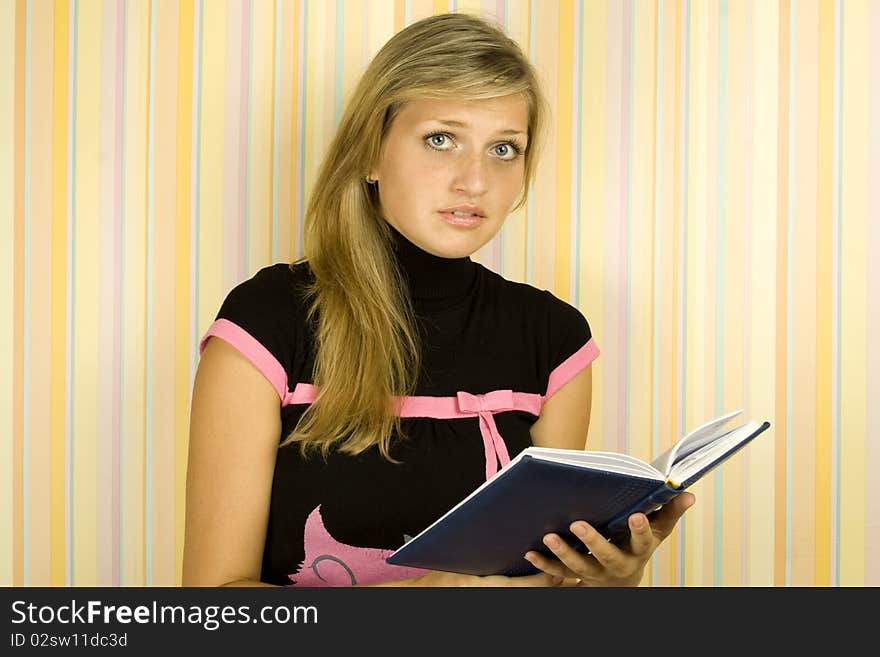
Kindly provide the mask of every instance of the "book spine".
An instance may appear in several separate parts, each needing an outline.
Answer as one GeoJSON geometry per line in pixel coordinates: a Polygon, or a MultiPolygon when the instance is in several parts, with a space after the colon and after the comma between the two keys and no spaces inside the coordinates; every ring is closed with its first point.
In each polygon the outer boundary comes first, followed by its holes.
{"type": "Polygon", "coordinates": [[[629,536],[628,517],[635,513],[643,513],[648,514],[660,508],[682,492],[683,488],[674,488],[664,483],[661,487],[609,521],[604,528],[599,528],[600,533],[613,543],[617,543],[629,536]]]}

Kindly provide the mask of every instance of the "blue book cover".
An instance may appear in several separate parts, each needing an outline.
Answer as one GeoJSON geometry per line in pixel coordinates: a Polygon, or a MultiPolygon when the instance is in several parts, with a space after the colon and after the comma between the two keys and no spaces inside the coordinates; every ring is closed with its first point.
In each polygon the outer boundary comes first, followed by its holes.
{"type": "Polygon", "coordinates": [[[573,546],[585,547],[567,528],[575,520],[585,520],[610,540],[617,542],[627,539],[627,517],[636,512],[649,513],[659,508],[727,459],[770,426],[768,422],[747,422],[730,429],[727,424],[743,411],[736,411],[706,423],[683,438],[650,464],[626,454],[528,447],[490,479],[423,531],[408,541],[386,559],[390,564],[484,576],[499,574],[511,576],[533,574],[537,570],[523,557],[527,551],[534,550],[553,557],[541,540],[546,533],[555,532],[573,546]]]}

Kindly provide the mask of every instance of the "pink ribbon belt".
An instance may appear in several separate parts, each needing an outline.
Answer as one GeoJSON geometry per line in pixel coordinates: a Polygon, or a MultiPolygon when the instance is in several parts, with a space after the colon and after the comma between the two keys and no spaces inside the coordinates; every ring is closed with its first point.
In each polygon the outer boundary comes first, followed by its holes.
{"type": "MultiPolygon", "coordinates": [[[[410,396],[397,399],[400,417],[428,417],[438,419],[447,419],[478,416],[479,426],[483,440],[486,465],[486,479],[490,478],[510,461],[506,445],[496,426],[493,413],[515,410],[523,411],[539,416],[544,397],[533,393],[514,392],[510,390],[497,390],[484,394],[475,394],[459,391],[455,397],[410,396]]],[[[284,403],[311,403],[315,399],[316,389],[312,384],[299,383],[293,392],[287,395],[284,403]]]]}

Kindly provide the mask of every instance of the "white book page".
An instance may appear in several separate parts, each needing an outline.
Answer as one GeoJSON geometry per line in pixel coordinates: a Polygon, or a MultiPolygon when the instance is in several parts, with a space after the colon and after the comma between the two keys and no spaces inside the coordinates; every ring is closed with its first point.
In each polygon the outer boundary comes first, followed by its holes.
{"type": "Polygon", "coordinates": [[[632,475],[650,479],[663,480],[665,475],[651,465],[635,457],[614,452],[574,450],[556,450],[530,447],[524,451],[537,459],[562,463],[599,470],[632,475]]]}
{"type": "Polygon", "coordinates": [[[676,486],[685,481],[723,455],[732,450],[746,439],[761,426],[757,421],[751,421],[735,429],[713,444],[704,445],[702,449],[695,450],[672,466],[669,477],[676,486]]]}
{"type": "Polygon", "coordinates": [[[721,428],[732,419],[743,412],[743,408],[714,419],[696,428],[678,441],[669,449],[654,460],[652,464],[655,468],[666,475],[670,474],[673,464],[705,445],[715,440],[729,430],[721,428]]]}

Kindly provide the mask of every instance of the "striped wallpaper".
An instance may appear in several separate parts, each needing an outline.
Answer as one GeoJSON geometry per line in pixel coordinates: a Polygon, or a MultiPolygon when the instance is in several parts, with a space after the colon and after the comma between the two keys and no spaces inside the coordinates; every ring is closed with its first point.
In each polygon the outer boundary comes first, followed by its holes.
{"type": "Polygon", "coordinates": [[[180,582],[190,390],[197,362],[197,344],[230,288],[267,264],[300,256],[303,207],[320,161],[349,94],[368,60],[392,34],[421,17],[450,10],[482,13],[501,22],[540,69],[553,110],[554,130],[528,203],[475,258],[509,278],[550,290],[582,309],[604,354],[595,364],[591,448],[625,450],[650,460],[688,429],[733,407],[774,423],[771,431],[694,488],[699,501],[655,556],[643,583],[664,586],[880,586],[880,467],[880,0],[130,0],[0,0],[0,585],[170,586],[180,582]]]}

